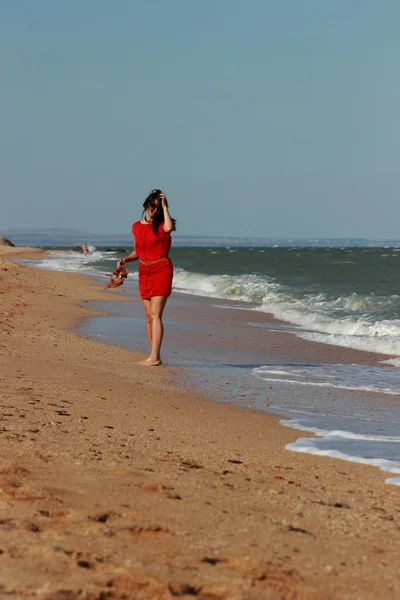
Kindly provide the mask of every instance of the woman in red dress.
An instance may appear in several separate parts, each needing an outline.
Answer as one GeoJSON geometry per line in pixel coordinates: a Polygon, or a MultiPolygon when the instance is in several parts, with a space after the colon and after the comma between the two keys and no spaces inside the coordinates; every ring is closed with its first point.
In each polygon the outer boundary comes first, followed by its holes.
{"type": "Polygon", "coordinates": [[[170,217],[166,196],[161,190],[155,189],[149,194],[144,203],[142,219],[133,224],[132,231],[134,238],[134,250],[126,257],[118,261],[117,268],[124,266],[128,262],[139,260],[139,289],[142,301],[145,309],[147,326],[146,327],[151,350],[149,357],[139,363],[145,366],[157,366],[162,364],[160,350],[164,331],[162,317],[167,300],[171,293],[173,274],[173,266],[168,256],[171,244],[171,232],[175,230],[175,220],[170,217]]]}

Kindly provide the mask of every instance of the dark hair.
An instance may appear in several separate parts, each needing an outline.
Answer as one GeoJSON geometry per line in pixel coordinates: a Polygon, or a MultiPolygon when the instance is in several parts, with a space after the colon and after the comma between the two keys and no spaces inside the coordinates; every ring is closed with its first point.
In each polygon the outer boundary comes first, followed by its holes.
{"type": "MultiPolygon", "coordinates": [[[[158,229],[160,224],[164,222],[164,218],[163,211],[161,203],[160,195],[163,191],[159,189],[153,189],[147,197],[143,204],[143,210],[142,217],[143,217],[147,209],[154,204],[155,200],[159,200],[158,206],[156,211],[154,215],[152,224],[154,233],[157,234],[158,229]]],[[[172,218],[173,227],[173,231],[177,230],[176,229],[176,219],[172,218]]],[[[168,207],[167,198],[166,203],[168,207]]]]}

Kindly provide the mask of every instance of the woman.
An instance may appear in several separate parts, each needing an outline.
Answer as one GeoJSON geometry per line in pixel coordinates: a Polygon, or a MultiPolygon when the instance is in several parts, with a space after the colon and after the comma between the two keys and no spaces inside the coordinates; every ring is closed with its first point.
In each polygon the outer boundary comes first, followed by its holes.
{"type": "Polygon", "coordinates": [[[162,317],[165,305],[171,293],[173,273],[173,267],[168,255],[171,244],[171,232],[175,230],[175,220],[170,217],[166,196],[161,190],[155,189],[148,196],[143,205],[142,219],[133,224],[132,231],[134,238],[134,250],[126,257],[119,260],[117,264],[117,268],[123,267],[126,263],[139,260],[139,290],[145,310],[147,324],[146,328],[151,350],[148,358],[138,363],[145,366],[157,366],[162,364],[160,350],[164,331],[162,317]]]}

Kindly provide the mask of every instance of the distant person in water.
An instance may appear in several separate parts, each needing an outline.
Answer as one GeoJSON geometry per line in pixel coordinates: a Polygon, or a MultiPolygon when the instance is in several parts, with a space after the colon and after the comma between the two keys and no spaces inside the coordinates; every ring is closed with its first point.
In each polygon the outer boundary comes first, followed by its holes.
{"type": "Polygon", "coordinates": [[[176,229],[175,225],[176,221],[169,214],[167,198],[161,190],[155,188],[147,197],[143,205],[142,219],[132,224],[132,232],[134,239],[134,249],[128,256],[119,260],[116,268],[121,268],[127,263],[139,260],[139,291],[144,306],[146,318],[146,329],[150,347],[150,356],[138,363],[144,366],[157,366],[162,364],[160,353],[164,330],[162,316],[167,300],[171,293],[173,274],[173,266],[168,256],[171,244],[171,232],[176,229]]]}
{"type": "Polygon", "coordinates": [[[82,250],[84,255],[87,255],[89,250],[88,247],[87,243],[85,242],[82,246],[82,250]]]}

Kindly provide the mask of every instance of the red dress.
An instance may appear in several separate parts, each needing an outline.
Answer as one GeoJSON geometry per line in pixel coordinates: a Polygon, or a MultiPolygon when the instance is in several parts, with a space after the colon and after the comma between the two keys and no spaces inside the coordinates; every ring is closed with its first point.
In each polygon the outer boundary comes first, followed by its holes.
{"type": "Polygon", "coordinates": [[[132,232],[135,242],[134,244],[135,250],[140,260],[139,267],[139,290],[142,299],[149,299],[154,296],[170,296],[172,287],[173,271],[173,267],[171,261],[168,256],[171,244],[171,234],[164,231],[164,223],[161,223],[157,230],[157,234],[154,233],[152,224],[144,224],[139,220],[132,225],[132,232]]]}

